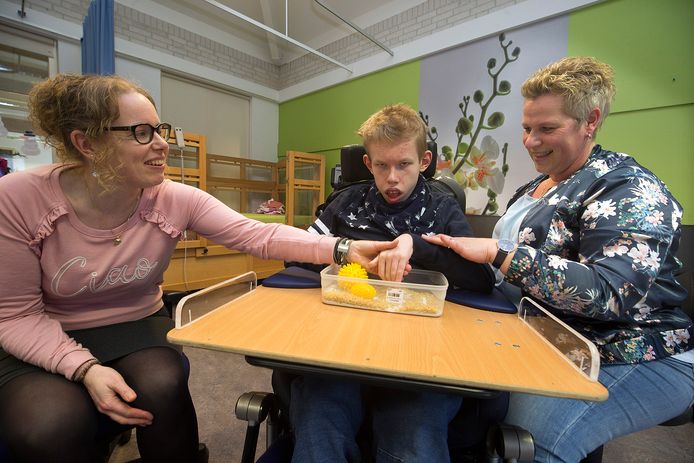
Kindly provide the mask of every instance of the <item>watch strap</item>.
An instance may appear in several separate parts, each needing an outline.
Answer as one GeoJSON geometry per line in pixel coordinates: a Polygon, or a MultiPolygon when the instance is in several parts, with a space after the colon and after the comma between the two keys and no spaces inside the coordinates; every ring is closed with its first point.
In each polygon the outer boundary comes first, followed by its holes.
{"type": "Polygon", "coordinates": [[[510,252],[500,249],[498,249],[497,253],[492,263],[493,266],[498,269],[502,266],[505,260],[509,253],[510,252]]]}

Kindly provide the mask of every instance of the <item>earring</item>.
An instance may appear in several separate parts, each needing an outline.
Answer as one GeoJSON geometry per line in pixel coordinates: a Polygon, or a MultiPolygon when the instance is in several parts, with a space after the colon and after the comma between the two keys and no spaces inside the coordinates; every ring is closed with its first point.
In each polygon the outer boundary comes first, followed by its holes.
{"type": "Polygon", "coordinates": [[[99,176],[99,175],[94,166],[93,165],[91,175],[96,178],[99,176]]]}
{"type": "Polygon", "coordinates": [[[591,133],[587,133],[587,139],[591,139],[592,138],[592,134],[591,133]]]}

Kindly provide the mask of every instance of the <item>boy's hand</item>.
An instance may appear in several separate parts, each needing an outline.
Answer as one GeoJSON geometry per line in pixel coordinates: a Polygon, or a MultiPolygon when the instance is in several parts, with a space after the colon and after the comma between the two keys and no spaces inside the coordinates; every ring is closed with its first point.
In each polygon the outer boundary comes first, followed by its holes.
{"type": "Polygon", "coordinates": [[[412,269],[409,261],[413,253],[413,240],[411,235],[407,234],[402,234],[393,241],[396,246],[380,252],[377,258],[369,264],[376,269],[376,273],[384,280],[395,281],[402,281],[403,277],[412,269]]]}
{"type": "MultiPolygon", "coordinates": [[[[351,243],[347,258],[349,262],[354,262],[360,264],[370,273],[378,274],[383,279],[387,279],[379,270],[379,255],[388,250],[393,250],[402,245],[396,240],[392,241],[380,241],[356,240],[351,243]]],[[[411,270],[411,266],[407,261],[403,273],[400,279],[411,270]]],[[[408,234],[409,239],[411,239],[408,234]]]]}

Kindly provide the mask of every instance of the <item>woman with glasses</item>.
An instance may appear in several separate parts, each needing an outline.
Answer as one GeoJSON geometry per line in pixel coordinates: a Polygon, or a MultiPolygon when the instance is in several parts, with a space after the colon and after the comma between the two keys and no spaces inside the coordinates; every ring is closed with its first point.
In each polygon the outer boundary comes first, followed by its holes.
{"type": "Polygon", "coordinates": [[[263,258],[320,263],[349,260],[368,266],[380,251],[392,247],[392,243],[363,241],[347,243],[280,224],[265,224],[245,218],[201,190],[163,179],[171,126],[160,121],[150,94],[132,83],[116,76],[61,75],[35,85],[29,96],[30,117],[35,128],[46,137],[62,162],[0,177],[0,255],[4,264],[0,268],[0,439],[20,462],[103,462],[104,447],[97,435],[98,421],[105,417],[124,425],[137,426],[137,441],[142,461],[199,462],[196,416],[179,350],[165,341],[172,322],[161,302],[163,274],[178,240],[187,228],[220,244],[263,258]]]}

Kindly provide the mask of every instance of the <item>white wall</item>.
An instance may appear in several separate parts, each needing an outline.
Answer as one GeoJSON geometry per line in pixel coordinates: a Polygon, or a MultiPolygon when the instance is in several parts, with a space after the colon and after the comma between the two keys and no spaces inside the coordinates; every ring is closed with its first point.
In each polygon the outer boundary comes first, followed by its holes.
{"type": "Polygon", "coordinates": [[[251,130],[250,158],[263,161],[276,162],[278,158],[277,147],[278,149],[279,125],[279,108],[277,103],[256,97],[252,97],[250,111],[250,132],[251,130]]]}
{"type": "Polygon", "coordinates": [[[155,101],[157,109],[161,112],[161,73],[160,69],[138,62],[125,59],[120,57],[116,57],[115,64],[115,72],[116,74],[133,81],[142,87],[149,91],[155,101]]]}
{"type": "Polygon", "coordinates": [[[81,48],[79,42],[67,40],[57,40],[57,68],[59,73],[64,73],[81,74],[81,48]]]}

